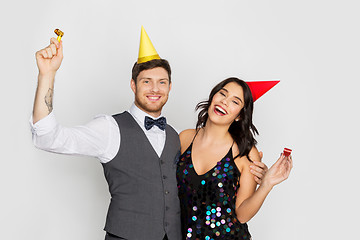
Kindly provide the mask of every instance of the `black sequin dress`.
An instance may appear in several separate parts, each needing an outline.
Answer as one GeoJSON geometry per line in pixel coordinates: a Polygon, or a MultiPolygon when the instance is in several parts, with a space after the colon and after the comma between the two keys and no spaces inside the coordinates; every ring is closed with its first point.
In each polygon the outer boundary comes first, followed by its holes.
{"type": "Polygon", "coordinates": [[[235,214],[235,204],[237,192],[240,185],[239,182],[240,172],[236,166],[232,154],[232,146],[226,156],[219,161],[214,168],[202,175],[198,175],[194,169],[191,157],[192,143],[187,150],[181,155],[178,164],[177,173],[178,189],[181,206],[182,232],[185,239],[202,240],[229,239],[250,240],[251,236],[248,230],[247,224],[240,223],[235,214]]]}

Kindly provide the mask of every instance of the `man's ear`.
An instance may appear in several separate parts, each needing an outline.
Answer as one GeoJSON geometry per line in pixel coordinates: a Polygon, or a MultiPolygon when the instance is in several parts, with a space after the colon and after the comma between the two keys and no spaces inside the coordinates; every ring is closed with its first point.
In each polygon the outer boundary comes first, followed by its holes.
{"type": "Polygon", "coordinates": [[[135,95],[136,93],[136,84],[134,80],[132,79],[131,78],[130,86],[132,90],[134,93],[135,95]]]}

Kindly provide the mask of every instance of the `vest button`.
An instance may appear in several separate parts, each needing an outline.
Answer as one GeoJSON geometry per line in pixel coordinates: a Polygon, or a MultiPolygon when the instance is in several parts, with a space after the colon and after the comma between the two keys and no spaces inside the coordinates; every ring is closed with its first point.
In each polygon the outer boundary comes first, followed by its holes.
{"type": "Polygon", "coordinates": [[[163,164],[165,163],[164,160],[161,160],[160,163],[163,164]]]}
{"type": "Polygon", "coordinates": [[[163,179],[166,179],[168,177],[164,175],[163,174],[163,179]]]}
{"type": "Polygon", "coordinates": [[[168,192],[166,189],[165,194],[169,194],[169,190],[168,192]]]}

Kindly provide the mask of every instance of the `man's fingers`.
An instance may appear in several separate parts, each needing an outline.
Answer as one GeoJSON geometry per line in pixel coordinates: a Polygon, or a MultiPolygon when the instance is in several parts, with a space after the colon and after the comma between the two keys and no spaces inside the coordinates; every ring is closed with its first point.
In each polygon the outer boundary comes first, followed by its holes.
{"type": "Polygon", "coordinates": [[[59,48],[60,46],[60,45],[59,41],[55,38],[51,38],[50,40],[50,44],[55,44],[56,48],[59,48]]]}
{"type": "Polygon", "coordinates": [[[43,50],[38,51],[36,55],[37,58],[48,58],[48,57],[47,53],[45,49],[41,49],[43,50]]]}
{"type": "Polygon", "coordinates": [[[254,161],[253,164],[265,170],[266,172],[268,169],[267,165],[262,162],[254,161]]]}
{"type": "Polygon", "coordinates": [[[257,184],[261,185],[261,181],[262,183],[261,179],[257,178],[259,177],[254,176],[254,179],[257,184]]]}
{"type": "Polygon", "coordinates": [[[48,57],[48,58],[52,58],[53,56],[53,55],[52,51],[50,47],[48,47],[44,50],[46,50],[48,57]]]}
{"type": "Polygon", "coordinates": [[[57,54],[57,48],[55,44],[50,44],[50,48],[52,52],[52,53],[55,57],[57,54]]]}
{"type": "Polygon", "coordinates": [[[249,166],[251,167],[250,171],[253,175],[258,177],[261,178],[262,178],[265,173],[265,171],[263,169],[252,165],[253,166],[249,166]]]}

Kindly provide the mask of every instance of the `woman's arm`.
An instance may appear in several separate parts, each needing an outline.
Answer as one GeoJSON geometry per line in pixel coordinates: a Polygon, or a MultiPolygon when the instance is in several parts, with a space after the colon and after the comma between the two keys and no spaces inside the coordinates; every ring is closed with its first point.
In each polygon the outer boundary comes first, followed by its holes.
{"type": "MultiPolygon", "coordinates": [[[[238,195],[236,201],[236,214],[239,221],[243,223],[249,221],[258,211],[262,205],[265,199],[274,186],[279,183],[285,180],[289,176],[292,165],[292,161],[291,157],[286,157],[282,155],[277,161],[268,171],[265,175],[258,189],[255,192],[256,184],[253,176],[250,171],[250,164],[242,164],[242,168],[240,180],[240,187],[238,191],[238,195]]],[[[250,158],[254,161],[259,161],[260,157],[258,151],[254,147],[249,154],[250,158]]]]}

